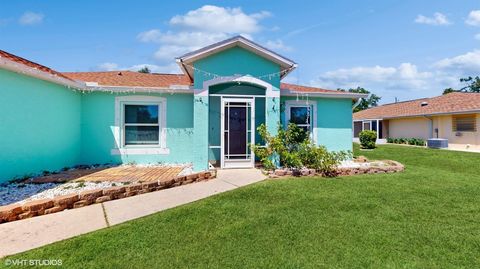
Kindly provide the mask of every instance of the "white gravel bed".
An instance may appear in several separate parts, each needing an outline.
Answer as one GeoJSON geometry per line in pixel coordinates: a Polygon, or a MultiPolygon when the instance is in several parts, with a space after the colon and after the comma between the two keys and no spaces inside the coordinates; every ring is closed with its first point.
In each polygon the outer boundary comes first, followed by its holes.
{"type": "Polygon", "coordinates": [[[369,167],[370,165],[370,163],[368,162],[361,163],[357,162],[355,162],[352,160],[344,160],[346,161],[342,161],[338,167],[341,168],[352,168],[365,167],[369,167]]]}
{"type": "Polygon", "coordinates": [[[86,190],[102,189],[117,186],[125,185],[125,183],[113,182],[71,182],[62,184],[56,183],[30,184],[10,184],[0,187],[0,205],[5,205],[15,203],[23,204],[29,201],[35,200],[50,199],[59,196],[75,193],[79,193],[86,190]]]}

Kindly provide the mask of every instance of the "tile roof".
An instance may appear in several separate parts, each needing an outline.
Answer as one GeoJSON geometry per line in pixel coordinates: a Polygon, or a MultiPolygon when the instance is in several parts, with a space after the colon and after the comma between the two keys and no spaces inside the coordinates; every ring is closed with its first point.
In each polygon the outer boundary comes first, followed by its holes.
{"type": "Polygon", "coordinates": [[[31,68],[56,76],[69,80],[71,80],[71,79],[63,75],[63,74],[43,65],[36,63],[26,59],[7,52],[2,50],[0,50],[0,58],[6,59],[25,66],[31,68]]]}
{"type": "Polygon", "coordinates": [[[182,74],[161,74],[153,73],[149,74],[132,71],[106,71],[104,72],[63,72],[64,75],[72,79],[87,82],[95,82],[102,86],[125,86],[138,87],[167,88],[173,85],[188,86],[192,84],[187,76],[182,74]]]}
{"type": "Polygon", "coordinates": [[[467,93],[455,92],[444,95],[430,98],[426,98],[383,105],[354,113],[353,120],[368,119],[396,118],[418,116],[438,114],[458,113],[476,111],[480,111],[480,93],[467,93]],[[422,107],[422,103],[427,104],[422,107]]]}

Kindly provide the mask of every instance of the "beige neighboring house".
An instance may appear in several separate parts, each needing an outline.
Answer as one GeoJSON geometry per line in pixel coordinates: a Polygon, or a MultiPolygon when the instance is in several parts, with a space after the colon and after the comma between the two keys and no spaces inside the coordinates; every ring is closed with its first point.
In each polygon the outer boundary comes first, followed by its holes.
{"type": "Polygon", "coordinates": [[[448,139],[449,149],[480,151],[480,133],[477,127],[480,125],[480,93],[465,93],[455,92],[440,96],[413,100],[382,105],[354,113],[353,118],[353,131],[354,141],[358,141],[358,134],[363,130],[373,130],[377,131],[378,143],[385,143],[387,138],[421,138],[425,139],[432,138],[441,138],[448,139]]]}

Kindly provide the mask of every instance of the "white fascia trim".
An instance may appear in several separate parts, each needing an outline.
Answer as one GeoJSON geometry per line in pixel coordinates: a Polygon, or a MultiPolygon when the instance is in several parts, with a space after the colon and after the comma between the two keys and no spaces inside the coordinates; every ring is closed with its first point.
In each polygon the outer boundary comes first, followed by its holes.
{"type": "Polygon", "coordinates": [[[109,86],[99,85],[97,86],[87,86],[87,90],[93,91],[114,92],[130,92],[155,93],[167,93],[171,94],[178,93],[188,93],[193,94],[193,87],[184,85],[171,85],[168,87],[149,87],[127,86],[109,86]]]}
{"type": "Polygon", "coordinates": [[[231,38],[206,47],[193,52],[194,53],[188,53],[180,57],[176,58],[176,62],[185,73],[193,80],[193,75],[185,68],[185,64],[189,64],[199,59],[206,57],[215,53],[219,51],[233,47],[238,44],[241,47],[251,51],[254,53],[271,60],[275,62],[280,65],[282,69],[287,71],[285,73],[281,74],[281,78],[286,77],[285,76],[298,66],[295,62],[270,50],[255,43],[241,36],[237,36],[232,38],[231,38]]]}
{"type": "Polygon", "coordinates": [[[280,91],[272,85],[262,80],[248,75],[242,76],[236,76],[220,77],[205,81],[204,81],[202,89],[195,89],[195,96],[201,96],[205,97],[209,95],[209,87],[220,84],[231,82],[241,82],[248,83],[259,86],[265,88],[266,92],[265,93],[265,97],[275,98],[276,97],[280,97],[280,91]]]}
{"type": "Polygon", "coordinates": [[[315,97],[334,98],[342,98],[355,99],[364,98],[368,97],[368,94],[344,93],[346,92],[333,93],[319,92],[299,92],[287,90],[281,90],[281,96],[290,96],[307,95],[311,97],[315,97]]]}
{"type": "Polygon", "coordinates": [[[293,107],[301,107],[308,106],[312,105],[313,107],[312,119],[313,123],[313,130],[311,139],[316,145],[317,141],[317,128],[317,102],[313,100],[286,100],[285,103],[285,126],[286,124],[287,126],[290,121],[290,108],[293,107]]]}
{"type": "Polygon", "coordinates": [[[192,54],[188,54],[188,53],[181,57],[177,58],[177,63],[179,59],[182,62],[188,62],[194,60],[198,58],[204,54],[209,55],[215,51],[223,49],[224,47],[228,48],[232,46],[237,43],[242,44],[257,51],[261,52],[265,55],[270,57],[284,64],[284,66],[289,67],[296,65],[296,63],[263,47],[248,40],[240,36],[238,36],[218,43],[214,46],[210,47],[207,49],[199,49],[196,53],[192,54]]]}
{"type": "Polygon", "coordinates": [[[117,96],[115,99],[115,124],[113,127],[113,131],[115,143],[115,148],[111,150],[111,155],[134,154],[169,154],[170,152],[166,144],[167,133],[166,132],[166,123],[167,99],[163,97],[151,96],[117,96]],[[159,123],[160,133],[160,145],[148,146],[124,146],[122,132],[123,126],[123,113],[122,104],[127,103],[137,103],[135,102],[144,103],[160,104],[161,107],[159,123]]]}
{"type": "Polygon", "coordinates": [[[0,67],[5,69],[11,71],[33,77],[39,79],[47,81],[64,86],[73,88],[81,90],[85,89],[85,84],[82,82],[69,80],[37,69],[32,67],[29,67],[24,65],[4,58],[0,56],[0,67]]]}

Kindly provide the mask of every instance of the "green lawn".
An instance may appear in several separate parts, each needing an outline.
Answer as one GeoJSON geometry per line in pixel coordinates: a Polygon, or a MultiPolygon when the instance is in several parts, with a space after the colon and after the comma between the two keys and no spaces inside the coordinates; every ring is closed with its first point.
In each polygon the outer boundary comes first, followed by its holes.
{"type": "Polygon", "coordinates": [[[54,244],[9,258],[32,259],[63,259],[63,268],[246,268],[366,268],[480,268],[480,154],[433,150],[401,146],[381,146],[373,151],[361,152],[355,149],[356,155],[360,154],[372,159],[391,159],[399,161],[406,165],[405,172],[396,174],[368,175],[330,179],[314,178],[270,180],[120,225],[54,244]]]}

